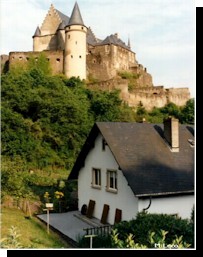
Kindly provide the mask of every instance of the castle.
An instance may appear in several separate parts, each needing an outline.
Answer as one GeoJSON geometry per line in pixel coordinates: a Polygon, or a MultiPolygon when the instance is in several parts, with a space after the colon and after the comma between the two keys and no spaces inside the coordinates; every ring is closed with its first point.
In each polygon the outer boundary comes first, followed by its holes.
{"type": "Polygon", "coordinates": [[[33,51],[29,52],[9,52],[9,67],[19,62],[26,62],[32,54],[37,59],[40,53],[43,52],[50,63],[53,74],[64,73],[68,78],[73,76],[78,77],[83,80],[89,81],[91,87],[91,80],[96,82],[99,87],[104,90],[111,90],[115,88],[120,89],[121,98],[131,106],[136,106],[141,102],[147,110],[151,110],[154,106],[158,107],[162,107],[169,102],[173,102],[179,106],[183,106],[190,98],[190,93],[188,88],[174,88],[166,89],[162,86],[155,87],[152,81],[152,77],[142,65],[137,62],[135,52],[131,51],[130,41],[126,44],[119,38],[118,33],[108,36],[103,40],[97,38],[94,34],[91,28],[86,26],[83,21],[78,4],[76,1],[70,18],[58,10],[51,4],[51,5],[41,27],[37,27],[33,37],[33,51]],[[132,73],[135,79],[131,81],[131,90],[129,90],[129,81],[120,74],[127,72],[132,73]]]}

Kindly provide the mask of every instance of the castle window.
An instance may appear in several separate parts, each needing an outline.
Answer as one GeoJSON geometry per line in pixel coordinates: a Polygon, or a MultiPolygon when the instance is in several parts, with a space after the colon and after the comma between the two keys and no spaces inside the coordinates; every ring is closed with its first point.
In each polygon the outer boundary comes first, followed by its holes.
{"type": "Polygon", "coordinates": [[[79,57],[80,58],[82,58],[81,54],[79,57]]]}
{"type": "Polygon", "coordinates": [[[59,63],[60,62],[60,58],[58,58],[55,60],[59,63]]]}
{"type": "Polygon", "coordinates": [[[85,27],[81,27],[82,31],[84,28],[85,27]]]}
{"type": "Polygon", "coordinates": [[[69,29],[71,29],[70,25],[68,28],[69,29]]]}
{"type": "Polygon", "coordinates": [[[12,59],[14,60],[15,58],[13,55],[12,59]]]}
{"type": "Polygon", "coordinates": [[[77,44],[77,41],[74,43],[77,44]]]}
{"type": "Polygon", "coordinates": [[[47,58],[46,57],[47,61],[51,60],[48,58],[47,58]]]}
{"type": "Polygon", "coordinates": [[[26,60],[29,61],[29,57],[26,57],[26,60]]]}
{"type": "Polygon", "coordinates": [[[22,60],[24,58],[20,56],[19,59],[20,60],[22,60]]]}
{"type": "Polygon", "coordinates": [[[68,39],[70,39],[70,35],[68,35],[68,39]]]}
{"type": "Polygon", "coordinates": [[[73,55],[71,55],[71,58],[73,58],[73,55]]]}

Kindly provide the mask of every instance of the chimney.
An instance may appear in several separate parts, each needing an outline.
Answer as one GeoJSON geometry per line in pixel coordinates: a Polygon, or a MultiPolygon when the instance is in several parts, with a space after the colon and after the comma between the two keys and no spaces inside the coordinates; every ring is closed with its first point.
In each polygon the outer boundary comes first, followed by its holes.
{"type": "Polygon", "coordinates": [[[115,33],[114,35],[118,40],[119,35],[118,37],[118,33],[115,33]]]}
{"type": "Polygon", "coordinates": [[[179,120],[172,117],[170,117],[164,120],[164,136],[170,147],[172,152],[179,152],[179,120]]]}

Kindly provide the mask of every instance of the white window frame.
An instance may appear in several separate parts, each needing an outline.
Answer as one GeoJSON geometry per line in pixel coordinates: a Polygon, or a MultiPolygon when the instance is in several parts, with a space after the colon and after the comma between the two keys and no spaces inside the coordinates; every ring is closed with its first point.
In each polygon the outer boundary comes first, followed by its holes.
{"type": "Polygon", "coordinates": [[[94,168],[93,166],[92,171],[92,183],[91,183],[93,188],[100,189],[101,189],[101,169],[99,168],[94,168]]]}
{"type": "Polygon", "coordinates": [[[117,193],[118,189],[118,175],[117,170],[115,170],[107,169],[107,178],[106,191],[114,193],[117,193]],[[112,182],[111,180],[112,178],[112,182]]]}

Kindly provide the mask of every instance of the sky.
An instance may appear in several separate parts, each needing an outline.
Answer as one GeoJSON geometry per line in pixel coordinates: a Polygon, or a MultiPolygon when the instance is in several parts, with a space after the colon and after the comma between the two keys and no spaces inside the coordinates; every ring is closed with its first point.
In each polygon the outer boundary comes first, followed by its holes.
{"type": "MultiPolygon", "coordinates": [[[[136,53],[137,61],[143,65],[152,76],[154,86],[162,85],[167,88],[176,87],[187,87],[190,91],[191,97],[195,97],[196,93],[195,51],[196,15],[195,6],[195,0],[110,0],[77,0],[85,25],[91,28],[96,36],[101,39],[105,39],[106,36],[117,33],[122,40],[127,43],[129,37],[132,51],[136,53]]],[[[0,0],[0,54],[7,54],[14,51],[32,51],[33,42],[32,38],[37,26],[41,26],[51,4],[57,9],[68,16],[70,16],[76,0],[0,0]]]]}

